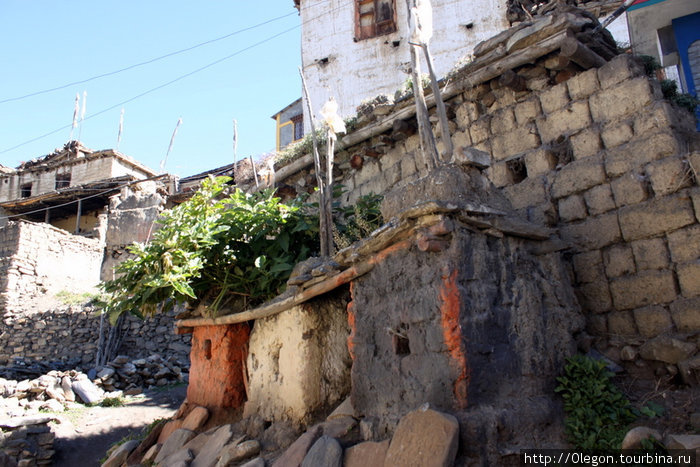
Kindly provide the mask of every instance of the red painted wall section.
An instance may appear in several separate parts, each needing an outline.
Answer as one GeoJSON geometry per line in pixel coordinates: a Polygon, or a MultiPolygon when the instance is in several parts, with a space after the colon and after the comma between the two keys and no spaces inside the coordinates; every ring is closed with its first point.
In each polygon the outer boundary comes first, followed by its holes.
{"type": "Polygon", "coordinates": [[[440,302],[441,324],[445,343],[452,361],[452,366],[457,370],[457,377],[453,384],[453,389],[457,408],[463,409],[467,407],[467,393],[470,375],[459,319],[462,303],[457,284],[457,269],[442,277],[443,283],[439,294],[440,302]]]}
{"type": "Polygon", "coordinates": [[[355,359],[354,346],[354,340],[356,332],[356,319],[354,301],[353,302],[354,294],[354,281],[350,281],[350,294],[351,300],[347,306],[348,320],[348,324],[350,329],[350,333],[347,339],[347,343],[348,351],[352,361],[356,360],[355,359]]]}
{"type": "Polygon", "coordinates": [[[194,328],[190,358],[190,378],[187,393],[188,403],[206,407],[213,411],[219,408],[236,408],[242,406],[247,399],[246,389],[247,379],[245,363],[247,356],[247,346],[250,333],[250,329],[247,323],[238,324],[211,326],[200,326],[194,328]]]}

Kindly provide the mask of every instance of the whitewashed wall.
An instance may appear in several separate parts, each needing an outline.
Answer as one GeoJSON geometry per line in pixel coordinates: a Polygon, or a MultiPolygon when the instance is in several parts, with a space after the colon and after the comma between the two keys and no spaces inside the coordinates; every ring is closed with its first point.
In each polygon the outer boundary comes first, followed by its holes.
{"type": "MultiPolygon", "coordinates": [[[[346,0],[305,0],[301,2],[302,38],[302,61],[315,116],[318,117],[318,110],[332,94],[338,102],[341,115],[347,117],[355,114],[357,106],[365,99],[381,94],[393,94],[409,76],[401,71],[402,65],[410,61],[407,39],[408,29],[405,0],[396,0],[397,16],[397,32],[354,42],[354,2],[346,0]],[[318,63],[328,57],[328,64],[318,63]]],[[[435,35],[430,44],[437,75],[441,77],[448,73],[459,59],[472,51],[476,44],[509,27],[506,17],[506,2],[502,0],[483,0],[478,3],[461,0],[432,0],[435,35]]],[[[308,116],[304,115],[305,131],[310,130],[308,116]]],[[[422,69],[427,73],[427,66],[423,64],[422,69]]]]}

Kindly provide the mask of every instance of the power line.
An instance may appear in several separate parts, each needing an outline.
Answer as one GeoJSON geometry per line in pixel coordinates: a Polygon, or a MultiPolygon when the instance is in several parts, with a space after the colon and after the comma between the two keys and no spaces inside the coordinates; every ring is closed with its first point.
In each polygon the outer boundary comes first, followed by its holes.
{"type": "MultiPolygon", "coordinates": [[[[128,99],[85,117],[84,121],[91,119],[123,105],[131,102],[151,93],[161,89],[192,75],[196,74],[255,47],[264,43],[268,42],[301,26],[321,18],[321,17],[354,3],[354,0],[349,2],[341,4],[315,17],[308,19],[301,24],[285,30],[272,36],[266,38],[253,44],[215,61],[203,66],[160,85],[150,89],[128,99]]],[[[44,134],[30,139],[11,147],[0,151],[0,155],[6,153],[23,146],[60,132],[72,127],[72,124],[68,124],[44,134]]],[[[292,13],[282,16],[285,17],[295,13],[292,13]]]]}
{"type": "MultiPolygon", "coordinates": [[[[128,99],[85,117],[85,121],[91,119],[154,92],[190,76],[196,74],[255,47],[272,40],[295,29],[299,28],[299,24],[253,44],[237,51],[220,59],[216,60],[185,74],[179,76],[167,82],[150,89],[128,99]]],[[[69,124],[42,135],[23,142],[9,148],[0,151],[0,155],[25,145],[62,131],[72,127],[72,124],[69,124]]]]}
{"type": "Polygon", "coordinates": [[[159,179],[167,176],[169,174],[162,174],[147,178],[124,183],[112,188],[102,191],[101,192],[73,200],[60,204],[52,206],[49,206],[32,211],[24,212],[24,213],[5,216],[0,216],[0,219],[10,219],[17,218],[46,211],[52,209],[63,207],[89,199],[101,196],[111,192],[119,190],[124,187],[131,186],[136,184],[159,179]]]}
{"type": "Polygon", "coordinates": [[[96,75],[85,79],[46,89],[19,96],[0,100],[0,104],[16,101],[43,94],[63,89],[120,73],[139,67],[153,63],[173,56],[181,54],[206,45],[229,38],[233,36],[285,18],[297,13],[291,11],[290,13],[232,32],[223,36],[219,37],[196,44],[192,46],[125,67],[112,71],[96,75]]]}

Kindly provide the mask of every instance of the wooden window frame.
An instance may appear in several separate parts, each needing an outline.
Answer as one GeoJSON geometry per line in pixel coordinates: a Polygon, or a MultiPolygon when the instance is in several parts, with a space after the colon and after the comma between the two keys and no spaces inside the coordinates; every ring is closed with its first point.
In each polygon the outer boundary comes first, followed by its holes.
{"type": "Polygon", "coordinates": [[[71,174],[72,173],[68,172],[66,173],[56,174],[55,179],[55,189],[58,190],[64,188],[66,188],[70,186],[71,178],[71,174]]]}
{"type": "Polygon", "coordinates": [[[396,0],[355,0],[355,41],[359,41],[392,33],[397,31],[396,4],[396,0]],[[392,11],[391,18],[381,21],[377,21],[377,12],[381,4],[390,2],[392,11]],[[362,27],[362,20],[371,17],[370,24],[362,27]],[[360,12],[365,9],[364,13],[360,12]]]}
{"type": "Polygon", "coordinates": [[[303,121],[303,114],[300,114],[290,118],[290,120],[293,124],[293,141],[297,141],[303,138],[304,134],[303,121]]]}
{"type": "Polygon", "coordinates": [[[32,182],[28,182],[20,185],[20,198],[30,198],[32,195],[32,189],[33,185],[32,182]]]}

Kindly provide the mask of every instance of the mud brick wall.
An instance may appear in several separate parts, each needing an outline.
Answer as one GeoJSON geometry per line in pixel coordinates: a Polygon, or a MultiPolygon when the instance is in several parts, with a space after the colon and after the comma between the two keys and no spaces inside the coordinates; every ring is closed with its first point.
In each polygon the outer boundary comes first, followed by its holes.
{"type": "MultiPolygon", "coordinates": [[[[550,69],[547,57],[513,70],[526,81],[524,90],[516,91],[500,85],[497,78],[468,88],[447,101],[453,143],[456,149],[472,147],[490,154],[492,165],[486,172],[491,182],[501,189],[521,216],[537,224],[558,228],[560,238],[571,245],[568,258],[577,295],[586,314],[588,332],[598,339],[597,346],[616,359],[634,360],[640,357],[674,365],[687,360],[697,352],[696,336],[700,329],[700,190],[696,173],[700,166],[700,145],[691,114],[673,106],[662,97],[658,82],[647,77],[633,56],[622,54],[601,67],[583,71],[550,69]]],[[[413,117],[395,121],[393,128],[347,147],[336,154],[336,181],[347,189],[341,200],[346,205],[369,193],[383,193],[427,174],[413,117]]],[[[316,180],[309,166],[280,181],[298,191],[309,191],[316,180]]],[[[357,133],[383,116],[379,114],[359,116],[357,133]]],[[[409,104],[397,103],[393,111],[396,115],[409,104]]],[[[439,130],[434,126],[440,150],[439,130]]]]}

